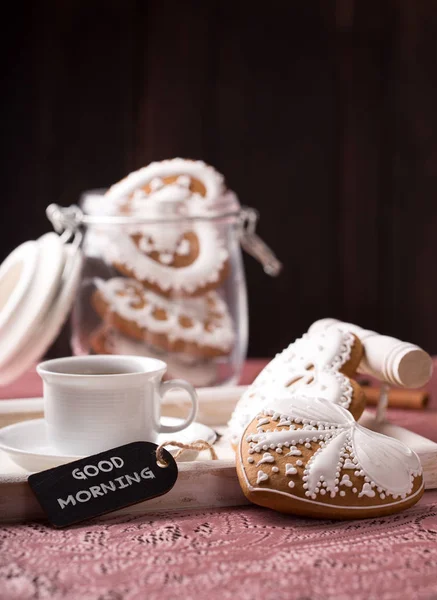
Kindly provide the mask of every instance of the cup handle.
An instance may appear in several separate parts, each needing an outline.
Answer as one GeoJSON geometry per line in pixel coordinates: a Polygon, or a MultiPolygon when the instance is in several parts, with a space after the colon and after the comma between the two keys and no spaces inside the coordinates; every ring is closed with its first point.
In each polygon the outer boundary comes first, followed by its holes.
{"type": "Polygon", "coordinates": [[[190,397],[192,405],[190,413],[182,424],[171,426],[160,423],[159,429],[160,433],[173,433],[181,431],[190,425],[194,420],[196,416],[198,408],[198,397],[195,389],[191,384],[184,380],[180,379],[175,379],[160,383],[160,395],[162,400],[164,395],[172,389],[183,389],[187,391],[190,397]]]}

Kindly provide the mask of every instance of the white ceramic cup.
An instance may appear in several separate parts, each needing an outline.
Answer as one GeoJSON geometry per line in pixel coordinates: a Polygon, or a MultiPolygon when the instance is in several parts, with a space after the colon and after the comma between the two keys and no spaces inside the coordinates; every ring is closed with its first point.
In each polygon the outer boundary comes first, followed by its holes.
{"type": "Polygon", "coordinates": [[[167,366],[162,360],[143,357],[113,356],[69,357],[45,361],[38,365],[37,370],[44,383],[44,409],[48,441],[59,452],[70,455],[84,456],[136,441],[156,442],[158,433],[175,433],[184,429],[193,422],[197,412],[198,401],[195,389],[184,380],[161,381],[167,366]],[[173,388],[185,389],[189,395],[192,403],[190,414],[180,425],[170,426],[161,424],[160,419],[162,397],[173,388]]]}

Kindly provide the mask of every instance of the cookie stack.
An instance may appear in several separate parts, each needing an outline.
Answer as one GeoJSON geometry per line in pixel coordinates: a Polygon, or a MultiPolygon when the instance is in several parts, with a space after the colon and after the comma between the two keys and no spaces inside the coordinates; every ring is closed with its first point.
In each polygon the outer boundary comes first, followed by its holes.
{"type": "Polygon", "coordinates": [[[223,205],[237,207],[238,202],[234,194],[226,189],[223,176],[201,161],[175,159],[153,163],[131,174],[110,188],[103,198],[106,214],[128,217],[124,226],[108,228],[93,232],[103,261],[114,268],[117,276],[106,279],[94,278],[95,289],[90,302],[102,321],[91,336],[91,347],[95,353],[138,354],[163,358],[169,365],[169,376],[183,375],[197,385],[213,384],[216,368],[212,359],[228,356],[233,351],[235,336],[234,325],[227,305],[220,292],[231,272],[229,254],[224,234],[209,216],[223,211],[223,205]]]}

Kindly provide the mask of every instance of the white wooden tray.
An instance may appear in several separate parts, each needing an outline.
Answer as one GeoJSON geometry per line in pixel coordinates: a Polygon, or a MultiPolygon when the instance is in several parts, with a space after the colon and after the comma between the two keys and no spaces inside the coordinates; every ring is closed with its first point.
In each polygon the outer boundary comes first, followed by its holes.
{"type": "MultiPolygon", "coordinates": [[[[174,488],[164,496],[117,511],[121,514],[138,514],[157,511],[234,506],[247,504],[237,479],[233,452],[224,434],[215,446],[220,460],[214,461],[208,459],[208,454],[202,453],[194,462],[179,462],[179,476],[174,488]]],[[[5,454],[0,451],[0,521],[5,522],[32,520],[43,517],[42,511],[27,483],[29,473],[14,464],[5,454]]],[[[399,439],[416,451],[420,458],[424,469],[426,489],[437,488],[437,444],[423,437],[388,422],[377,423],[371,413],[365,412],[359,422],[370,428],[399,439]]],[[[232,387],[228,388],[205,388],[199,390],[200,411],[197,420],[214,428],[220,433],[225,433],[226,424],[237,401],[245,389],[244,387],[232,387]]],[[[16,422],[43,416],[43,400],[39,398],[22,400],[0,400],[0,427],[16,422]]],[[[181,416],[186,413],[188,407],[179,391],[167,395],[168,400],[164,403],[163,414],[169,416],[181,416]]]]}

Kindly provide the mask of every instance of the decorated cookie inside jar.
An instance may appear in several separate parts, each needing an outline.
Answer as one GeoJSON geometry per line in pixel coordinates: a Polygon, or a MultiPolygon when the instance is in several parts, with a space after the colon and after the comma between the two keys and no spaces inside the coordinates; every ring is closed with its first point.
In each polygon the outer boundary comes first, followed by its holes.
{"type": "Polygon", "coordinates": [[[76,354],[123,354],[159,357],[168,362],[168,377],[183,376],[199,387],[237,382],[247,349],[248,313],[246,287],[240,245],[259,259],[270,276],[280,272],[280,263],[255,233],[257,214],[253,209],[242,208],[235,193],[228,189],[223,176],[201,161],[175,159],[153,163],[131,174],[108,189],[84,193],[80,209],[49,206],[48,214],[57,230],[64,229],[73,234],[83,233],[84,270],[73,310],[73,349],[76,354]]]}

